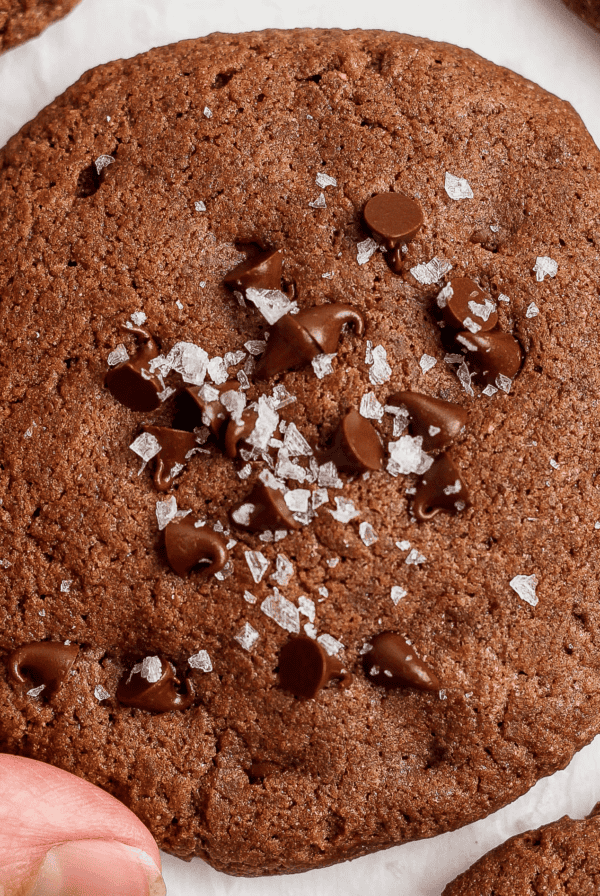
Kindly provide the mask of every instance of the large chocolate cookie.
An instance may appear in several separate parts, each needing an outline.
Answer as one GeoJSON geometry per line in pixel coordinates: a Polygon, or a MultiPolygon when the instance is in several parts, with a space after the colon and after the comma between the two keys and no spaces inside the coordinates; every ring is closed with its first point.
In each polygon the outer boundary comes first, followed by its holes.
{"type": "Polygon", "coordinates": [[[518,835],[492,850],[446,887],[442,896],[516,896],[529,896],[537,893],[574,896],[596,896],[600,890],[600,826],[599,805],[586,820],[574,820],[566,816],[539,829],[518,835]]]}
{"type": "Polygon", "coordinates": [[[574,12],[595,29],[600,30],[600,0],[563,0],[564,3],[574,12]]]}
{"type": "Polygon", "coordinates": [[[164,848],[186,858],[198,854],[223,871],[252,875],[309,869],[464,825],[499,808],[560,767],[600,730],[598,595],[600,388],[597,343],[600,309],[600,155],[571,106],[463,49],[388,32],[298,31],[209,36],[92,70],[12,139],[0,156],[1,434],[0,506],[2,571],[0,708],[2,749],[53,762],[113,792],[140,816],[164,848]]]}
{"type": "Polygon", "coordinates": [[[0,53],[9,49],[39,34],[53,22],[64,17],[80,0],[1,0],[0,5],[0,53]]]}

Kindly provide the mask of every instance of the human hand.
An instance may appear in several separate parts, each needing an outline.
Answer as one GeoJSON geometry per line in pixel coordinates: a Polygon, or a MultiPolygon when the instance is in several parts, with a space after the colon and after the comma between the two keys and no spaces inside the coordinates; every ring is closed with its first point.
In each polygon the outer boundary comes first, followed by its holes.
{"type": "Polygon", "coordinates": [[[150,833],[131,811],[104,791],[69,773],[42,762],[0,753],[0,896],[107,896],[165,896],[166,890],[160,871],[161,864],[158,849],[150,833]]]}

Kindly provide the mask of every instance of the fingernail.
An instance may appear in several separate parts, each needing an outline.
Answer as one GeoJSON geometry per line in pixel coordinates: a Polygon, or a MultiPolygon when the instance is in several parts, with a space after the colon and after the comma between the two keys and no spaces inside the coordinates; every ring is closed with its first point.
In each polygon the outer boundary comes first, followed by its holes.
{"type": "Polygon", "coordinates": [[[53,848],[47,853],[30,896],[108,896],[166,896],[166,887],[159,870],[153,860],[145,852],[117,841],[82,840],[67,842],[53,848]]]}

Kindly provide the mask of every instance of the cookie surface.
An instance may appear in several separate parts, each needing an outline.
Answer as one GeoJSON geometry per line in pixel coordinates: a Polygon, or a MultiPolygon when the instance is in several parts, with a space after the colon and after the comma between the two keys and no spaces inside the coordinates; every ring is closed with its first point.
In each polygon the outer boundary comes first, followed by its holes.
{"type": "Polygon", "coordinates": [[[446,887],[442,896],[459,896],[476,893],[485,896],[527,896],[533,893],[576,894],[580,896],[594,896],[600,891],[600,817],[593,813],[590,817],[582,820],[574,820],[566,816],[539,829],[518,835],[488,853],[446,887]]]}
{"type": "Polygon", "coordinates": [[[39,34],[53,22],[63,17],[76,6],[79,0],[28,0],[24,3],[20,0],[4,0],[0,5],[0,53],[20,44],[39,34]]]}
{"type": "Polygon", "coordinates": [[[600,31],[600,3],[596,0],[563,0],[568,7],[590,25],[600,31]]]}
{"type": "MultiPolygon", "coordinates": [[[[570,105],[468,51],[395,33],[300,30],[211,36],[92,70],[15,136],[0,154],[0,664],[1,749],[45,760],[88,778],[126,802],[149,827],[161,847],[183,857],[199,855],[221,870],[251,876],[317,867],[476,821],[525,792],[539,778],[567,764],[573,753],[600,731],[598,623],[599,153],[570,105]],[[140,473],[141,459],[130,448],[145,424],[170,426],[176,413],[176,394],[150,412],[129,411],[104,387],[109,355],[122,343],[131,358],[140,349],[126,322],[148,328],[164,357],[180,342],[227,361],[234,381],[272,326],[249,300],[241,306],[223,279],[239,263],[262,249],[283,249],[282,287],[301,311],[328,301],[356,308],[366,329],[342,332],[337,346],[309,364],[259,381],[248,366],[248,402],[274,396],[280,422],[293,423],[311,446],[326,446],[341,418],[350,409],[363,411],[383,440],[384,470],[336,478],[314,467],[295,438],[286,461],[279,425],[270,461],[287,489],[309,491],[311,515],[278,542],[232,525],[229,516],[270,468],[261,460],[229,459],[210,436],[162,494],[153,482],[155,458],[140,473]],[[420,476],[388,473],[395,415],[383,410],[389,396],[409,391],[454,403],[469,413],[450,450],[470,500],[458,512],[415,522],[411,509],[420,476]],[[498,330],[518,339],[524,358],[520,372],[496,391],[470,382],[448,353],[436,298],[452,277],[471,279],[497,305],[498,330]],[[156,512],[191,511],[190,519],[226,529],[230,566],[219,577],[170,570],[156,512]],[[322,642],[354,677],[333,677],[314,697],[301,700],[278,684],[279,653],[292,632],[326,636],[322,642]],[[392,631],[409,641],[443,686],[440,692],[379,685],[362,662],[372,638],[392,631]],[[365,203],[390,190],[416,200],[425,221],[392,270],[363,221],[365,203]],[[70,641],[63,680],[44,693],[34,675],[21,685],[8,672],[13,650],[31,642],[70,641]],[[124,705],[116,689],[145,658],[146,682],[178,672],[180,705],[170,713],[124,705]]],[[[222,380],[223,362],[213,361],[206,379],[222,380]]],[[[164,384],[180,390],[185,383],[171,371],[164,384]]]]}

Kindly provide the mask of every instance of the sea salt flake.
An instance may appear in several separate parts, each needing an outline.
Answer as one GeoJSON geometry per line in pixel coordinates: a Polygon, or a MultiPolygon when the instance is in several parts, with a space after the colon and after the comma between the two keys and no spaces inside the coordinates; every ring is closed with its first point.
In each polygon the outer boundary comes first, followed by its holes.
{"type": "Polygon", "coordinates": [[[27,690],[27,695],[33,697],[38,697],[42,692],[45,688],[46,686],[47,685],[43,684],[39,686],[34,688],[33,688],[28,691],[27,690]]]}
{"type": "Polygon", "coordinates": [[[337,182],[336,178],[327,174],[323,172],[319,172],[316,176],[316,185],[320,188],[324,189],[328,186],[337,186],[337,182]]]}
{"type": "Polygon", "coordinates": [[[329,502],[329,497],[328,493],[327,488],[317,488],[312,494],[311,502],[313,511],[315,511],[321,506],[329,502]]]}
{"type": "Polygon", "coordinates": [[[336,495],[335,499],[336,506],[336,510],[331,510],[327,508],[328,511],[336,521],[345,524],[359,515],[359,513],[352,501],[336,495]]]}
{"type": "Polygon", "coordinates": [[[487,322],[492,313],[496,311],[497,307],[495,303],[486,297],[483,304],[478,303],[474,301],[469,301],[468,306],[473,315],[480,318],[485,322],[487,322]]]}
{"type": "Polygon", "coordinates": [[[392,586],[391,591],[391,598],[394,605],[397,605],[400,601],[403,598],[408,594],[404,589],[399,586],[392,586]]]}
{"type": "Polygon", "coordinates": [[[490,384],[489,384],[482,390],[482,394],[487,395],[485,396],[491,397],[498,392],[498,390],[494,385],[490,384]]]}
{"type": "Polygon", "coordinates": [[[277,463],[275,469],[275,474],[283,480],[288,479],[292,479],[302,483],[306,478],[306,470],[298,464],[294,463],[290,458],[289,452],[285,448],[281,448],[278,453],[277,463]]]}
{"type": "Polygon", "coordinates": [[[463,322],[464,327],[472,333],[475,334],[481,330],[481,325],[473,321],[470,317],[465,317],[463,322]]]}
{"type": "Polygon", "coordinates": [[[182,302],[180,300],[176,300],[175,305],[181,310],[183,310],[184,306],[182,302]]]}
{"type": "Polygon", "coordinates": [[[545,276],[549,276],[551,278],[555,278],[558,268],[558,262],[547,256],[538,256],[536,259],[536,263],[533,268],[533,270],[536,274],[536,281],[540,282],[544,280],[545,276]]]}
{"type": "MultiPolygon", "coordinates": [[[[465,336],[461,334],[456,336],[456,341],[462,345],[469,351],[477,351],[478,347],[465,336]]],[[[461,360],[460,363],[464,360],[464,356],[459,356],[461,360]]]]}
{"type": "Polygon", "coordinates": [[[131,320],[135,326],[142,326],[147,320],[147,316],[144,311],[139,311],[131,314],[131,320]]]}
{"type": "Polygon", "coordinates": [[[255,604],[257,599],[252,593],[247,590],[245,590],[243,596],[244,600],[248,603],[251,604],[255,604]]]}
{"type": "Polygon", "coordinates": [[[285,530],[276,530],[273,534],[274,541],[276,542],[280,541],[285,538],[288,534],[288,530],[283,529],[285,530]]]}
{"type": "Polygon", "coordinates": [[[63,593],[69,593],[72,584],[72,580],[62,580],[61,583],[60,587],[60,591],[63,593]]]}
{"type": "Polygon", "coordinates": [[[448,364],[461,364],[464,360],[464,356],[461,354],[453,353],[449,353],[444,356],[444,361],[448,364]]]}
{"type": "Polygon", "coordinates": [[[420,565],[426,562],[426,557],[422,554],[415,548],[413,548],[405,559],[405,563],[408,565],[420,565]]]}
{"type": "Polygon", "coordinates": [[[279,415],[271,406],[268,400],[265,396],[261,395],[258,400],[258,416],[254,428],[246,440],[251,445],[263,451],[267,449],[270,440],[273,436],[279,421],[279,415]]]}
{"type": "Polygon", "coordinates": [[[162,662],[158,656],[148,656],[143,659],[141,663],[134,665],[128,680],[129,681],[133,675],[139,673],[140,677],[150,683],[155,683],[159,681],[163,674],[162,667],[162,662]]]}
{"type": "Polygon", "coordinates": [[[157,394],[158,399],[162,402],[166,401],[170,396],[174,394],[176,390],[172,387],[167,387],[157,394]]]}
{"type": "Polygon", "coordinates": [[[387,467],[392,476],[414,474],[422,475],[433,465],[433,458],[424,452],[422,448],[423,436],[413,437],[409,435],[399,437],[399,441],[387,443],[390,456],[387,467]]]}
{"type": "Polygon", "coordinates": [[[409,424],[409,414],[408,409],[402,406],[388,405],[384,405],[384,411],[394,417],[393,428],[393,437],[396,438],[400,436],[409,424]]]}
{"type": "Polygon", "coordinates": [[[292,422],[286,427],[284,439],[284,445],[286,449],[292,455],[305,455],[309,456],[313,454],[312,448],[304,437],[299,431],[295,423],[292,422]]]}
{"type": "Polygon", "coordinates": [[[449,172],[446,172],[445,177],[445,182],[444,186],[447,194],[452,200],[472,199],[474,194],[470,185],[466,179],[454,175],[449,172]]]}
{"type": "Polygon", "coordinates": [[[339,563],[340,559],[339,557],[334,557],[326,560],[327,565],[331,568],[335,568],[339,563]]]}
{"type": "Polygon", "coordinates": [[[268,470],[263,470],[259,475],[259,480],[269,488],[281,491],[283,494],[288,490],[285,484],[282,480],[277,478],[268,470]]]}
{"type": "Polygon", "coordinates": [[[271,404],[274,410],[279,410],[293,403],[297,400],[295,396],[289,393],[284,384],[273,386],[271,404]]]}
{"type": "Polygon", "coordinates": [[[143,433],[130,444],[129,448],[141,458],[146,463],[161,451],[161,447],[160,443],[156,437],[149,433],[143,433]]]}
{"type": "MultiPolygon", "coordinates": [[[[199,212],[205,212],[206,210],[206,206],[204,202],[205,201],[200,200],[199,201],[195,201],[194,206],[195,206],[195,210],[199,212]]],[[[200,285],[202,286],[205,284],[201,283],[200,285]]]]}
{"type": "Polygon", "coordinates": [[[332,359],[336,357],[337,353],[328,354],[322,353],[313,358],[311,362],[314,372],[319,379],[323,379],[324,377],[333,373],[332,359]]]}
{"type": "Polygon", "coordinates": [[[300,624],[298,608],[281,594],[277,588],[273,588],[273,594],[267,597],[261,605],[262,612],[285,630],[294,633],[300,633],[300,624]]]}
{"type": "Polygon", "coordinates": [[[368,238],[357,244],[357,261],[359,265],[366,264],[378,248],[378,244],[372,238],[368,238]]]}
{"type": "Polygon", "coordinates": [[[596,530],[600,529],[600,521],[596,521],[594,525],[594,527],[596,530]]]}
{"type": "Polygon", "coordinates": [[[323,192],[321,192],[318,198],[313,201],[308,203],[309,206],[315,209],[323,209],[327,207],[325,196],[323,192]]]}
{"type": "Polygon", "coordinates": [[[553,459],[549,459],[551,460],[549,462],[551,467],[556,470],[560,468],[560,464],[553,459]]]}
{"type": "Polygon", "coordinates": [[[343,643],[328,634],[323,634],[318,637],[317,640],[326,652],[331,656],[335,655],[344,648],[343,643]]]}
{"type": "Polygon", "coordinates": [[[438,306],[441,310],[446,307],[448,302],[454,294],[454,290],[450,282],[438,293],[436,300],[438,306]]]}
{"type": "Polygon", "coordinates": [[[208,119],[212,118],[213,113],[211,109],[210,108],[206,106],[203,111],[204,116],[208,119]]]}
{"type": "Polygon", "coordinates": [[[252,471],[252,465],[248,463],[237,472],[238,477],[242,480],[247,479],[251,475],[252,471]]]}
{"type": "Polygon", "coordinates": [[[317,483],[319,487],[327,489],[328,488],[343,488],[343,483],[338,475],[337,468],[333,462],[327,462],[319,466],[317,483]]]}
{"type": "Polygon", "coordinates": [[[228,379],[228,373],[227,368],[222,357],[217,356],[209,360],[207,367],[207,371],[208,375],[215,384],[218,385],[225,383],[228,379]]]}
{"type": "Polygon", "coordinates": [[[203,385],[209,361],[209,355],[200,347],[190,342],[179,342],[174,345],[166,357],[162,355],[150,361],[149,366],[152,372],[159,371],[161,375],[165,376],[172,370],[181,375],[185,383],[196,385],[203,385]]]}
{"type": "MultiPolygon", "coordinates": [[[[247,374],[244,370],[237,371],[236,377],[240,383],[240,387],[244,390],[249,389],[251,385],[247,374]]],[[[254,359],[250,357],[249,361],[253,361],[254,359]]]]}
{"type": "Polygon", "coordinates": [[[314,602],[306,596],[302,595],[298,598],[299,612],[301,614],[307,616],[310,622],[314,622],[316,610],[314,602]]]}
{"type": "Polygon", "coordinates": [[[280,318],[289,313],[297,312],[299,309],[296,302],[291,302],[284,293],[278,290],[260,289],[249,287],[246,291],[246,296],[257,308],[270,325],[274,325],[280,318]]]}
{"type": "Polygon", "coordinates": [[[106,154],[102,154],[95,160],[95,164],[97,175],[100,175],[103,169],[104,169],[115,162],[115,158],[113,156],[106,154]]]}
{"type": "Polygon", "coordinates": [[[250,651],[259,638],[258,633],[247,621],[240,630],[234,635],[234,639],[238,642],[243,649],[250,651]]]}
{"type": "Polygon", "coordinates": [[[373,344],[371,340],[366,340],[365,363],[370,366],[373,362],[373,356],[372,354],[373,344]]]}
{"type": "Polygon", "coordinates": [[[433,425],[429,425],[428,432],[429,436],[433,438],[441,432],[441,428],[433,425]]]}
{"type": "Polygon", "coordinates": [[[314,640],[317,638],[317,630],[315,626],[311,623],[306,623],[303,628],[307,636],[314,640]]]}
{"type": "Polygon", "coordinates": [[[103,701],[110,698],[110,693],[101,685],[97,685],[94,690],[94,695],[99,702],[103,701]]]}
{"type": "Polygon", "coordinates": [[[395,543],[397,547],[401,550],[405,550],[407,551],[411,548],[411,544],[410,542],[406,540],[402,540],[395,543]]]}
{"type": "Polygon", "coordinates": [[[322,274],[322,279],[333,279],[334,275],[335,275],[335,271],[329,271],[322,274]]]}
{"type": "Polygon", "coordinates": [[[167,526],[170,521],[174,519],[177,513],[177,504],[175,496],[171,496],[164,501],[156,501],[156,516],[159,530],[163,530],[167,526]]]}
{"type": "Polygon", "coordinates": [[[246,397],[243,392],[229,390],[221,394],[220,401],[223,406],[230,414],[232,418],[236,423],[241,424],[243,412],[246,406],[246,397]]]}
{"type": "Polygon", "coordinates": [[[525,314],[526,318],[531,319],[535,317],[539,314],[539,309],[535,302],[531,302],[528,307],[525,314]]]}
{"type": "Polygon", "coordinates": [[[437,359],[432,356],[428,354],[424,353],[421,357],[419,364],[421,368],[423,373],[427,373],[431,369],[437,364],[437,359]]]}
{"type": "Polygon", "coordinates": [[[538,584],[538,579],[535,574],[530,576],[522,575],[515,576],[510,582],[510,586],[518,595],[524,601],[535,607],[538,603],[539,599],[536,594],[536,588],[538,584]]]}
{"type": "Polygon", "coordinates": [[[309,502],[311,498],[311,491],[306,489],[294,489],[286,492],[284,496],[284,499],[289,509],[294,513],[307,513],[309,509],[309,502]]]}
{"type": "Polygon", "coordinates": [[[359,412],[365,419],[374,419],[380,421],[382,420],[384,412],[384,408],[378,400],[373,392],[368,392],[362,396],[359,412]]]}
{"type": "Polygon", "coordinates": [[[227,368],[240,364],[246,357],[246,352],[239,350],[235,352],[226,352],[224,356],[224,362],[227,368]]]}
{"type": "Polygon", "coordinates": [[[323,599],[324,601],[329,595],[329,591],[327,587],[325,586],[319,586],[317,590],[323,599]]]}
{"type": "Polygon", "coordinates": [[[511,378],[508,377],[503,374],[498,374],[496,378],[496,386],[503,391],[508,394],[511,388],[512,382],[511,378]]]}
{"type": "Polygon", "coordinates": [[[261,354],[265,349],[267,344],[265,340],[250,340],[243,344],[251,356],[252,355],[257,356],[261,354]]]}
{"type": "Polygon", "coordinates": [[[108,355],[107,362],[111,367],[127,361],[129,358],[129,354],[124,344],[120,344],[108,355]]]}
{"type": "Polygon", "coordinates": [[[188,662],[191,668],[199,670],[209,674],[213,669],[212,663],[208,652],[205,650],[201,650],[189,657],[188,662]]]}
{"type": "Polygon", "coordinates": [[[369,371],[369,378],[371,383],[375,385],[382,385],[390,379],[392,371],[390,366],[387,362],[387,352],[383,346],[377,345],[371,350],[371,362],[367,361],[367,363],[371,363],[371,367],[369,371]]]}
{"type": "Polygon", "coordinates": [[[39,616],[44,617],[46,616],[46,612],[45,609],[43,609],[39,611],[39,616]]]}
{"type": "Polygon", "coordinates": [[[265,556],[259,551],[245,551],[245,558],[255,583],[259,583],[262,579],[269,565],[269,562],[265,556]]]}
{"type": "Polygon", "coordinates": [[[377,542],[378,538],[371,524],[367,522],[362,522],[359,526],[359,534],[365,546],[369,547],[376,542],[377,542]]]}
{"type": "Polygon", "coordinates": [[[466,393],[472,397],[474,397],[474,392],[471,383],[472,374],[470,372],[464,359],[456,371],[458,379],[466,393]]]}
{"type": "Polygon", "coordinates": [[[429,262],[420,264],[410,269],[410,271],[416,280],[423,285],[432,285],[438,282],[444,274],[448,272],[452,267],[451,263],[443,259],[438,259],[435,255],[429,262]]]}
{"type": "Polygon", "coordinates": [[[294,567],[290,560],[283,554],[278,554],[276,560],[276,571],[269,577],[282,586],[286,586],[294,575],[294,567]]]}

